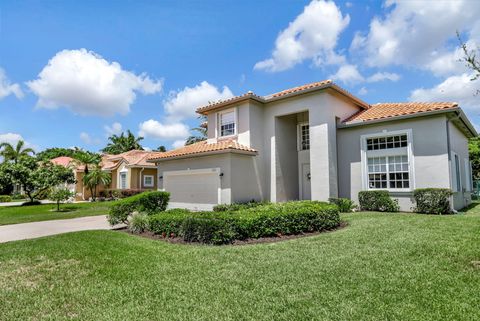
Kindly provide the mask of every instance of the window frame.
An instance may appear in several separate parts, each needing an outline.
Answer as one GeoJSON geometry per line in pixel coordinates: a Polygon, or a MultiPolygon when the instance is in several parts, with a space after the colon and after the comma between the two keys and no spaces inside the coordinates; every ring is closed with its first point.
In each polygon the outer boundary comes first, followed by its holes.
{"type": "Polygon", "coordinates": [[[143,175],[143,186],[146,187],[154,187],[155,184],[154,179],[155,179],[154,175],[143,175]],[[151,178],[151,184],[146,184],[146,178],[151,178]]]}
{"type": "Polygon", "coordinates": [[[363,190],[386,190],[390,192],[412,192],[415,188],[415,178],[412,129],[404,129],[402,130],[389,131],[385,130],[381,132],[361,135],[361,157],[362,179],[362,186],[363,190]],[[394,156],[405,156],[406,154],[408,162],[409,184],[409,188],[390,188],[389,181],[390,183],[388,166],[389,166],[388,158],[394,156]],[[386,173],[387,177],[387,188],[370,188],[369,184],[368,159],[371,157],[384,157],[387,159],[386,163],[387,169],[386,173]],[[378,150],[367,150],[367,139],[403,135],[407,134],[407,146],[405,147],[394,148],[378,150]]]}
{"type": "Polygon", "coordinates": [[[237,136],[238,130],[238,124],[237,109],[235,108],[232,108],[228,109],[217,112],[217,118],[216,116],[217,121],[216,132],[216,138],[222,139],[227,138],[229,138],[237,136]],[[233,121],[234,127],[234,133],[230,135],[221,136],[221,130],[222,122],[221,124],[222,116],[222,115],[227,114],[229,113],[233,113],[234,123],[233,121]]]}
{"type": "Polygon", "coordinates": [[[301,122],[297,124],[297,151],[309,151],[310,149],[310,129],[309,122],[301,122]],[[303,149],[302,146],[302,126],[304,126],[307,125],[309,126],[308,137],[308,147],[307,149],[303,149]]]}
{"type": "Polygon", "coordinates": [[[119,180],[118,185],[119,189],[123,190],[124,189],[128,189],[128,175],[127,171],[120,171],[119,174],[119,180]],[[123,188],[122,183],[122,176],[125,175],[125,185],[123,188]]]}

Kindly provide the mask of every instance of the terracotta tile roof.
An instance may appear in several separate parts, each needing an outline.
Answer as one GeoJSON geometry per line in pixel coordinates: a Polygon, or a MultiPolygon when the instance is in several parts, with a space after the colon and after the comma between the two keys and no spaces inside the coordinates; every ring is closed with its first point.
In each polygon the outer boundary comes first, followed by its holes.
{"type": "Polygon", "coordinates": [[[65,156],[61,156],[52,159],[49,161],[56,165],[60,165],[66,167],[68,167],[70,164],[74,159],[70,157],[65,156]]]}
{"type": "Polygon", "coordinates": [[[346,90],[338,86],[331,80],[323,80],[323,81],[311,83],[284,90],[276,93],[265,96],[259,96],[250,91],[245,94],[204,106],[198,108],[196,113],[204,114],[209,111],[224,107],[236,103],[251,99],[263,103],[283,98],[287,96],[307,91],[328,88],[330,88],[356,102],[360,106],[366,109],[370,106],[369,105],[353,95],[346,90]]]}
{"type": "Polygon", "coordinates": [[[155,152],[150,155],[148,159],[151,160],[155,160],[185,156],[190,155],[198,154],[221,151],[242,151],[247,152],[256,153],[256,150],[240,144],[234,140],[224,140],[214,143],[207,143],[207,141],[203,141],[186,146],[173,150],[165,152],[155,152]]]}
{"type": "Polygon", "coordinates": [[[116,155],[102,155],[102,169],[106,170],[115,168],[119,163],[119,162],[123,160],[130,166],[152,166],[152,164],[147,162],[148,157],[152,152],[141,150],[133,150],[116,155]]]}
{"type": "Polygon", "coordinates": [[[454,102],[405,102],[403,103],[380,103],[371,105],[369,109],[358,112],[344,121],[344,123],[351,123],[368,121],[415,114],[440,110],[454,109],[458,108],[458,104],[454,102]]]}

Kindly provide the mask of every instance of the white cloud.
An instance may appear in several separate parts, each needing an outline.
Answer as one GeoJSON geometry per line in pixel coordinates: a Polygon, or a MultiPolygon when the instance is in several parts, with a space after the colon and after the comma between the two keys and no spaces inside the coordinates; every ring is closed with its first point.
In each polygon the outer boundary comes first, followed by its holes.
{"type": "Polygon", "coordinates": [[[91,137],[88,133],[84,132],[81,132],[80,134],[80,138],[83,143],[89,145],[97,145],[101,143],[101,140],[97,138],[91,137]]]}
{"type": "Polygon", "coordinates": [[[387,80],[395,82],[399,80],[401,76],[395,73],[383,72],[378,72],[374,74],[366,79],[367,82],[372,82],[370,83],[383,81],[387,80]]]}
{"type": "Polygon", "coordinates": [[[358,95],[362,95],[362,96],[367,94],[368,92],[367,88],[365,87],[361,87],[359,91],[358,90],[358,95]]]}
{"type": "Polygon", "coordinates": [[[455,38],[455,31],[471,31],[477,23],[480,12],[480,2],[464,0],[452,1],[409,1],[389,0],[384,4],[389,13],[382,17],[376,17],[371,21],[369,32],[365,34],[357,33],[351,45],[351,52],[363,51],[365,58],[365,62],[370,66],[403,65],[410,65],[432,70],[439,67],[443,69],[447,65],[432,61],[444,57],[449,53],[448,40],[453,41],[457,45],[455,38]]]}
{"type": "Polygon", "coordinates": [[[144,137],[148,137],[156,139],[185,139],[189,134],[189,130],[187,126],[181,122],[164,124],[155,120],[151,119],[144,122],[139,125],[139,135],[144,137]]]}
{"type": "Polygon", "coordinates": [[[105,125],[104,127],[107,137],[114,135],[119,135],[122,133],[123,129],[122,124],[118,122],[114,122],[111,126],[105,125]]]}
{"type": "Polygon", "coordinates": [[[57,53],[43,69],[36,80],[27,82],[28,87],[38,96],[37,108],[54,109],[65,107],[77,114],[84,115],[97,115],[110,116],[117,113],[124,115],[129,112],[138,92],[145,94],[152,94],[161,91],[163,82],[151,79],[145,74],[137,75],[129,71],[124,70],[118,62],[109,62],[94,52],[82,49],[78,50],[64,50],[57,53]]]}
{"type": "Polygon", "coordinates": [[[290,23],[288,27],[279,34],[275,42],[275,46],[271,58],[256,63],[253,69],[274,72],[286,70],[305,60],[311,59],[315,65],[332,64],[343,63],[344,57],[340,56],[334,51],[340,33],[346,28],[350,21],[349,15],[343,16],[339,8],[332,1],[314,0],[304,8],[303,13],[296,17],[294,21],[290,23]]]}
{"type": "Polygon", "coordinates": [[[221,100],[233,97],[233,92],[225,85],[221,90],[213,85],[209,84],[207,81],[203,81],[198,85],[192,88],[190,87],[186,87],[180,91],[171,91],[168,98],[164,103],[165,110],[169,117],[177,121],[179,120],[196,116],[195,110],[199,107],[208,104],[209,102],[221,100]]]}
{"type": "Polygon", "coordinates": [[[172,143],[172,147],[176,149],[177,148],[183,147],[185,144],[186,140],[177,140],[172,143]]]}
{"type": "Polygon", "coordinates": [[[449,77],[438,85],[431,88],[420,88],[412,91],[409,100],[412,101],[449,101],[458,102],[460,106],[463,109],[473,112],[480,113],[480,103],[479,105],[480,97],[476,93],[480,88],[480,81],[471,81],[473,75],[471,74],[463,73],[465,74],[449,77]]]}
{"type": "Polygon", "coordinates": [[[330,76],[329,78],[340,81],[347,84],[351,84],[358,83],[364,81],[364,77],[360,74],[357,68],[357,66],[348,64],[341,66],[336,73],[330,76]]]}
{"type": "Polygon", "coordinates": [[[17,83],[12,84],[8,78],[5,72],[1,67],[0,69],[0,99],[1,99],[12,94],[16,96],[18,99],[23,98],[24,95],[20,87],[17,83]]]}
{"type": "Polygon", "coordinates": [[[21,135],[17,133],[3,133],[5,134],[0,134],[0,143],[8,143],[13,145],[14,146],[19,142],[17,141],[23,140],[25,143],[24,147],[32,148],[35,150],[39,149],[38,148],[37,146],[33,145],[25,140],[22,135],[21,135]]]}

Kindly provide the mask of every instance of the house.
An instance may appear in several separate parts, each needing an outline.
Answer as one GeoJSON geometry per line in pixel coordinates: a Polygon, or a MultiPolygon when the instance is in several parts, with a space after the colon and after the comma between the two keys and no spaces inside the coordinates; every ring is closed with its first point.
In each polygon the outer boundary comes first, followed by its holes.
{"type": "Polygon", "coordinates": [[[171,206],[198,209],[210,209],[214,204],[263,200],[277,202],[302,199],[327,201],[330,197],[346,197],[358,202],[358,192],[365,190],[388,190],[393,198],[398,199],[402,210],[409,211],[413,205],[412,195],[415,188],[432,187],[453,189],[452,205],[457,210],[471,203],[471,170],[468,151],[468,138],[478,135],[459,106],[455,102],[421,103],[414,102],[369,104],[328,80],[289,89],[266,96],[259,96],[251,92],[229,99],[198,108],[197,112],[208,117],[208,140],[163,153],[152,153],[148,160],[158,166],[159,188],[171,192],[171,206]]]}

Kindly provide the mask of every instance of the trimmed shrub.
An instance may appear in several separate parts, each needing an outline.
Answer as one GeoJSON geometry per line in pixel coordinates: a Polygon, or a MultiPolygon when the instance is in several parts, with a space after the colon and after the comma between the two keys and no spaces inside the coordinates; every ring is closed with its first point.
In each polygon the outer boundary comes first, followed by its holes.
{"type": "Polygon", "coordinates": [[[186,242],[198,242],[210,244],[225,244],[230,243],[237,239],[255,238],[295,234],[333,229],[339,226],[340,220],[337,206],[321,202],[303,201],[290,202],[273,204],[267,204],[235,211],[211,212],[200,212],[194,213],[183,210],[168,211],[154,215],[149,220],[149,229],[156,234],[167,236],[173,235],[182,237],[186,242]]]}
{"type": "Polygon", "coordinates": [[[108,189],[104,191],[102,191],[103,197],[121,199],[126,198],[140,194],[144,192],[146,192],[146,190],[138,189],[108,189]]]}
{"type": "Polygon", "coordinates": [[[10,202],[12,201],[12,197],[8,195],[0,195],[0,202],[10,202]]]}
{"type": "Polygon", "coordinates": [[[115,225],[121,223],[128,224],[128,218],[135,212],[144,212],[150,215],[159,212],[165,211],[169,200],[169,193],[161,191],[149,191],[117,201],[117,203],[111,206],[109,211],[108,220],[111,225],[115,225]]]}
{"type": "Polygon", "coordinates": [[[244,210],[242,209],[253,208],[262,205],[269,204],[264,202],[250,201],[251,202],[243,203],[223,204],[217,205],[213,207],[213,211],[218,212],[233,211],[244,210]]]}
{"type": "Polygon", "coordinates": [[[452,212],[451,210],[449,197],[452,195],[452,191],[450,189],[436,188],[422,188],[420,189],[415,189],[413,195],[416,203],[415,212],[421,213],[432,214],[449,214],[452,212]]]}
{"type": "Polygon", "coordinates": [[[128,222],[128,229],[130,232],[138,234],[144,232],[148,227],[148,217],[146,214],[142,213],[136,213],[134,214],[133,214],[128,222]]]}
{"type": "Polygon", "coordinates": [[[332,204],[336,205],[341,213],[348,213],[353,212],[353,211],[356,207],[356,206],[352,200],[345,198],[329,198],[329,202],[332,204]]]}
{"type": "Polygon", "coordinates": [[[398,201],[391,198],[388,191],[382,190],[377,190],[373,191],[361,191],[358,195],[360,207],[363,210],[369,211],[392,212],[398,212],[400,208],[399,209],[398,201]]]}

